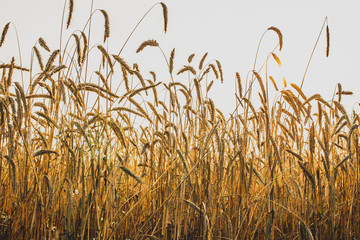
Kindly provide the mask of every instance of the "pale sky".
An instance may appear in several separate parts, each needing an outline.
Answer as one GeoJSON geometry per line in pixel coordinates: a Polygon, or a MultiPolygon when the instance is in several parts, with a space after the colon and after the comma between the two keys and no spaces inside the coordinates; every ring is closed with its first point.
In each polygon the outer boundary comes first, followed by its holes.
{"type": "MultiPolygon", "coordinates": [[[[274,26],[280,29],[283,35],[284,43],[282,51],[275,51],[283,64],[280,68],[270,59],[268,73],[274,77],[279,87],[283,86],[282,81],[283,76],[290,83],[300,84],[308,61],[324,20],[327,15],[330,32],[330,56],[325,58],[326,41],[325,32],[322,34],[310,66],[303,89],[307,97],[319,92],[327,101],[331,99],[337,83],[341,82],[344,90],[354,91],[354,95],[344,97],[344,103],[348,110],[358,104],[360,97],[360,77],[357,71],[360,67],[360,0],[354,0],[304,0],[300,1],[280,0],[229,0],[225,1],[205,0],[165,0],[169,14],[168,34],[164,34],[163,29],[162,9],[159,5],[151,12],[140,26],[123,52],[122,57],[130,63],[138,62],[142,71],[155,70],[161,76],[160,72],[166,70],[166,65],[159,51],[155,49],[147,49],[139,54],[134,53],[138,47],[144,40],[155,39],[168,56],[173,48],[176,47],[175,72],[187,63],[187,57],[193,53],[197,54],[194,60],[196,67],[204,53],[208,52],[208,60],[217,59],[222,63],[224,75],[224,84],[214,84],[210,96],[224,113],[231,112],[234,108],[235,99],[234,94],[235,72],[239,72],[243,81],[252,69],[257,46],[261,36],[268,27],[274,26]]],[[[64,1],[56,0],[1,0],[0,17],[1,32],[7,22],[14,22],[19,34],[23,65],[28,67],[31,49],[39,37],[43,37],[53,51],[58,48],[60,25],[64,1]]],[[[109,13],[111,32],[109,42],[110,53],[117,53],[132,29],[148,9],[158,1],[151,0],[94,0],[94,9],[101,8],[109,13]]],[[[64,31],[67,39],[76,29],[81,31],[89,15],[91,0],[75,0],[74,18],[69,30],[64,31]]],[[[18,59],[17,45],[13,26],[11,26],[5,44],[0,49],[0,62],[9,62],[13,55],[18,59]]],[[[267,54],[276,46],[278,39],[274,32],[268,32],[263,40],[256,70],[263,63],[267,54]]],[[[102,43],[103,19],[99,12],[93,19],[92,45],[102,43]]],[[[162,81],[166,82],[169,78],[164,73],[162,81]]]]}

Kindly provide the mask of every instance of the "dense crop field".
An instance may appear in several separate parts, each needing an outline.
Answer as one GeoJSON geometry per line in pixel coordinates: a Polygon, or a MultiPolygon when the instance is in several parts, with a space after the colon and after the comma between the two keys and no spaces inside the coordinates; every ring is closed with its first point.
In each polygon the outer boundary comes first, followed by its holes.
{"type": "MultiPolygon", "coordinates": [[[[244,82],[236,72],[233,79],[224,79],[221,64],[218,60],[208,61],[207,55],[191,55],[183,66],[174,66],[175,49],[168,53],[163,51],[156,40],[147,40],[136,49],[139,54],[149,48],[158,48],[163,54],[167,64],[167,79],[157,79],[156,72],[141,72],[139,64],[127,62],[120,52],[113,52],[105,47],[111,31],[106,10],[95,10],[104,20],[104,32],[92,32],[87,24],[82,31],[76,31],[57,49],[50,49],[44,39],[40,38],[31,50],[32,56],[30,63],[22,65],[14,57],[10,63],[0,64],[0,239],[7,239],[360,239],[360,215],[359,179],[360,157],[359,132],[360,115],[344,108],[341,100],[352,92],[342,90],[340,83],[332,100],[327,101],[318,94],[309,96],[297,85],[280,81],[268,75],[265,68],[254,69],[244,82]],[[234,81],[237,105],[232,114],[224,114],[210,97],[216,82],[234,81]],[[104,42],[89,46],[88,41],[90,34],[102,34],[104,42]],[[99,63],[94,69],[88,62],[90,58],[99,58],[99,63]],[[270,101],[269,89],[278,93],[277,101],[270,101]]],[[[281,31],[275,27],[269,27],[265,34],[275,34],[280,39],[266,61],[281,63],[276,53],[282,49],[283,40],[281,31]]],[[[148,13],[162,11],[164,31],[167,32],[168,12],[165,3],[157,3],[148,13]]],[[[62,29],[70,26],[74,9],[70,0],[64,15],[62,29]]],[[[8,31],[13,25],[7,24],[3,29],[0,41],[1,48],[6,42],[8,31]]],[[[327,42],[326,56],[329,54],[329,30],[323,22],[327,42]]]]}

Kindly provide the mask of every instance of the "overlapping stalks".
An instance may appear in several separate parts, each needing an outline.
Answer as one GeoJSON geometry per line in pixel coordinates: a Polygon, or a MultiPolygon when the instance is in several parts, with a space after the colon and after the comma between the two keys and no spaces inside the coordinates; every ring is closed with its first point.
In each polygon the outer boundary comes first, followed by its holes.
{"type": "MultiPolygon", "coordinates": [[[[174,73],[175,48],[167,59],[169,79],[163,82],[158,81],[154,72],[142,73],[136,63],[132,67],[120,56],[99,45],[90,52],[86,32],[71,35],[75,45],[73,49],[50,50],[42,37],[33,49],[34,57],[30,69],[19,66],[14,59],[8,64],[0,65],[2,73],[0,85],[0,238],[5,239],[198,239],[331,239],[355,239],[360,237],[359,230],[359,115],[354,112],[349,115],[341,104],[342,96],[350,93],[338,87],[337,101],[325,101],[320,95],[306,96],[297,85],[280,90],[271,76],[272,86],[268,86],[268,79],[261,76],[260,72],[253,71],[253,81],[246,87],[242,86],[240,75],[236,74],[237,90],[236,94],[237,108],[228,118],[220,111],[210,97],[214,81],[224,81],[220,61],[206,61],[207,53],[194,63],[194,55],[189,56],[188,63],[174,73]],[[13,73],[20,71],[29,72],[30,85],[25,90],[13,73]],[[96,54],[103,59],[97,71],[90,70],[86,60],[96,54]],[[251,100],[252,83],[260,85],[259,97],[260,103],[251,100]],[[280,96],[274,104],[269,101],[268,89],[273,86],[280,96]],[[119,86],[113,86],[112,82],[118,82],[119,86]]],[[[139,54],[149,47],[161,48],[155,40],[147,40],[138,49],[139,54]]],[[[101,10],[105,20],[104,42],[110,35],[108,14],[101,10]]],[[[167,7],[161,2],[164,16],[164,31],[167,29],[167,7]]],[[[74,5],[71,0],[67,25],[70,25],[74,5]]],[[[282,45],[282,34],[277,28],[271,27],[279,36],[280,50],[282,45]]],[[[9,24],[6,24],[0,43],[4,43],[9,24]]],[[[272,56],[279,63],[276,53],[272,52],[272,56]]]]}

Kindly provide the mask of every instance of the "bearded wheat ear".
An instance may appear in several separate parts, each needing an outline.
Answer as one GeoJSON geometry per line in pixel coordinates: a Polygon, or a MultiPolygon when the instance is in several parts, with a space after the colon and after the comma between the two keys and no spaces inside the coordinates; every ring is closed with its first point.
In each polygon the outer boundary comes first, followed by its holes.
{"type": "Polygon", "coordinates": [[[161,2],[161,5],[163,10],[164,26],[164,30],[165,34],[167,32],[168,20],[168,10],[166,5],[164,4],[166,3],[161,2]]]}
{"type": "Polygon", "coordinates": [[[201,59],[199,65],[199,69],[200,71],[203,67],[204,62],[208,54],[207,52],[206,52],[201,59]]]}
{"type": "Polygon", "coordinates": [[[326,31],[326,38],[327,42],[326,49],[326,57],[330,56],[329,55],[330,45],[330,34],[328,25],[327,24],[326,31]]]}
{"type": "Polygon", "coordinates": [[[106,11],[104,10],[100,10],[104,17],[104,22],[105,20],[104,27],[105,27],[104,34],[104,42],[109,38],[110,34],[110,28],[109,17],[106,11]]]}
{"type": "Polygon", "coordinates": [[[170,75],[173,71],[174,62],[175,52],[175,47],[171,52],[169,62],[169,69],[170,75]]]}
{"type": "Polygon", "coordinates": [[[136,53],[137,53],[141,52],[144,48],[149,46],[154,47],[158,47],[159,45],[157,41],[155,40],[149,40],[145,41],[140,45],[136,51],[136,53]]]}
{"type": "Polygon", "coordinates": [[[0,41],[0,47],[2,46],[5,40],[5,38],[9,28],[10,22],[6,24],[3,30],[0,41]]]}
{"type": "Polygon", "coordinates": [[[70,25],[72,19],[74,7],[74,0],[69,0],[69,13],[68,15],[66,28],[68,29],[70,25]]]}
{"type": "Polygon", "coordinates": [[[40,46],[46,50],[46,51],[50,52],[50,49],[44,39],[40,37],[38,40],[40,46]]]}
{"type": "Polygon", "coordinates": [[[270,30],[271,30],[277,33],[279,40],[279,49],[281,52],[283,45],[283,36],[280,30],[277,28],[273,26],[267,29],[270,30]]]}

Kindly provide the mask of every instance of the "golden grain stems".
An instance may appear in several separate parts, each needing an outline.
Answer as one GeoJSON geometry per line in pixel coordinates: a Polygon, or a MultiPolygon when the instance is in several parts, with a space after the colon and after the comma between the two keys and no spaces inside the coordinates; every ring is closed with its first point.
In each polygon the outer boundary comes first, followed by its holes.
{"type": "Polygon", "coordinates": [[[109,17],[106,11],[102,9],[99,11],[103,14],[104,18],[104,42],[109,38],[110,34],[110,28],[109,17]]]}
{"type": "Polygon", "coordinates": [[[142,43],[141,44],[136,51],[136,53],[137,53],[141,52],[144,48],[149,47],[159,47],[159,45],[157,41],[152,39],[148,40],[147,40],[142,43]]]}
{"type": "Polygon", "coordinates": [[[268,29],[268,30],[272,30],[272,31],[276,32],[277,36],[278,34],[279,42],[279,48],[280,52],[282,50],[283,42],[283,37],[281,31],[277,28],[273,26],[269,28],[268,29]]]}
{"type": "Polygon", "coordinates": [[[0,47],[2,46],[5,40],[5,38],[9,28],[10,22],[8,22],[5,26],[2,32],[0,42],[0,47]]]}

